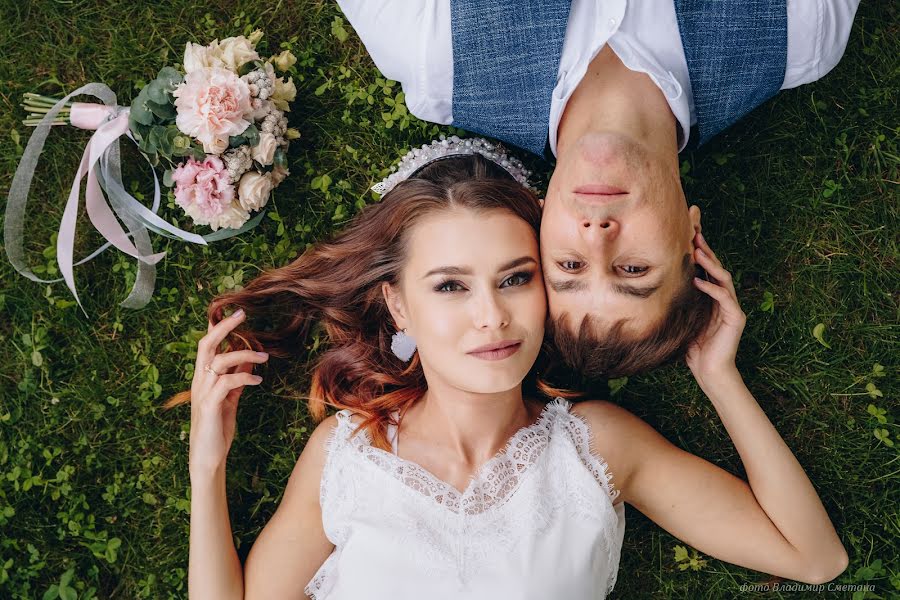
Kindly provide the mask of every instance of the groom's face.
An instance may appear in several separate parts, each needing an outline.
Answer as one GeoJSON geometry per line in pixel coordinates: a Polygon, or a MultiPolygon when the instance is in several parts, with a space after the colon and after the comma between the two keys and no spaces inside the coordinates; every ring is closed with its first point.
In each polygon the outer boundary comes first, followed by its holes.
{"type": "Polygon", "coordinates": [[[600,336],[618,323],[622,323],[622,332],[632,337],[642,337],[662,320],[674,295],[691,277],[685,273],[685,255],[692,255],[692,238],[699,225],[699,208],[687,208],[677,170],[677,160],[654,153],[638,142],[618,134],[587,134],[560,156],[550,182],[544,205],[540,237],[543,268],[551,316],[555,318],[565,315],[570,328],[577,332],[584,317],[590,314],[596,318],[600,336]]]}

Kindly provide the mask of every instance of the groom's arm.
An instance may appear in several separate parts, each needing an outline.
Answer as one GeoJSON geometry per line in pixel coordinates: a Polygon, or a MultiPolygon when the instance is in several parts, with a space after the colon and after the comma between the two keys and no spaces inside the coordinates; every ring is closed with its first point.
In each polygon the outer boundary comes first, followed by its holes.
{"type": "Polygon", "coordinates": [[[787,89],[815,81],[823,77],[837,65],[844,53],[860,0],[789,0],[787,4],[788,20],[787,61],[784,82],[781,89],[787,89]]]}

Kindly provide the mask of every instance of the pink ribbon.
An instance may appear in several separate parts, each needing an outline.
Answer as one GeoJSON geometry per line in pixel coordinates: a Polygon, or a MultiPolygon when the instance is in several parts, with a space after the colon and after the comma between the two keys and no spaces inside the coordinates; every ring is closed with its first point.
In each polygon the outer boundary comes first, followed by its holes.
{"type": "Polygon", "coordinates": [[[128,109],[95,104],[75,103],[72,112],[72,123],[83,128],[96,127],[96,131],[89,141],[74,179],[62,219],[57,240],[57,258],[63,278],[76,300],[82,306],[75,287],[73,268],[74,238],[82,178],[87,175],[85,196],[87,213],[92,223],[101,234],[118,249],[147,264],[155,264],[165,256],[165,252],[147,255],[142,255],[130,240],[107,203],[100,186],[96,172],[97,164],[105,150],[128,130],[128,109]],[[107,121],[102,121],[117,110],[117,116],[107,121]],[[74,108],[80,104],[79,110],[74,108]]]}

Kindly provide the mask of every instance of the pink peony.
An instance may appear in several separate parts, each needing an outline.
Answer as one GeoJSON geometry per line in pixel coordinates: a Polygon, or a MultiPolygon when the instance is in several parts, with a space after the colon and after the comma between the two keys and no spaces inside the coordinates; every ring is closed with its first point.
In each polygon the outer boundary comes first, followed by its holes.
{"type": "Polygon", "coordinates": [[[235,195],[235,190],[222,160],[215,156],[207,156],[203,162],[198,162],[192,157],[174,170],[172,178],[176,185],[175,192],[175,200],[193,220],[196,225],[207,225],[218,222],[219,217],[230,208],[235,195]]]}
{"type": "Polygon", "coordinates": [[[242,133],[251,124],[246,118],[252,113],[250,90],[247,84],[231,71],[220,67],[198,68],[188,73],[183,83],[178,86],[173,93],[177,112],[176,123],[180,131],[199,140],[208,154],[221,154],[228,146],[228,138],[242,133]]]}

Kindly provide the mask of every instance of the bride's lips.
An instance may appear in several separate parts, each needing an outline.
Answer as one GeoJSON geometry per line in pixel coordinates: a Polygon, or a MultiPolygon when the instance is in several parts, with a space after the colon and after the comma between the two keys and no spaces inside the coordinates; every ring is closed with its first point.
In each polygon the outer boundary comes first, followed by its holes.
{"type": "Polygon", "coordinates": [[[485,345],[467,353],[474,357],[484,360],[501,360],[509,357],[516,353],[520,348],[523,343],[519,340],[506,340],[501,342],[485,345]]]}

